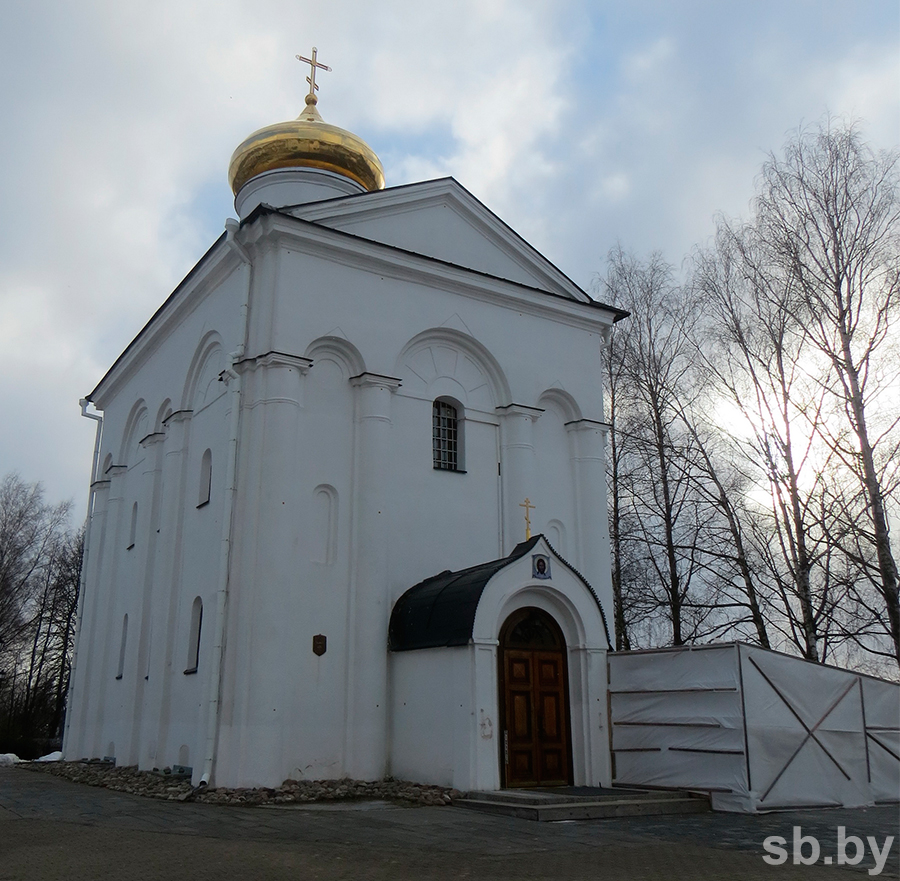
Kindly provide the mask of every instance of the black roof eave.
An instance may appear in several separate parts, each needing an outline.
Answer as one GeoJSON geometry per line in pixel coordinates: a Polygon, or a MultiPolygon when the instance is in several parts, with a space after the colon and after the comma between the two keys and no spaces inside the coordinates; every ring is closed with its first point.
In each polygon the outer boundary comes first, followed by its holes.
{"type": "Polygon", "coordinates": [[[539,534],[516,546],[509,556],[454,572],[447,570],[429,578],[410,588],[397,600],[392,611],[389,628],[389,649],[394,652],[433,648],[455,647],[469,644],[480,598],[487,584],[497,572],[529,553],[542,538],[553,553],[584,585],[595,601],[600,612],[608,647],[612,649],[606,616],[597,594],[581,573],[555,551],[543,535],[539,534]],[[451,595],[456,587],[456,596],[451,595]]]}

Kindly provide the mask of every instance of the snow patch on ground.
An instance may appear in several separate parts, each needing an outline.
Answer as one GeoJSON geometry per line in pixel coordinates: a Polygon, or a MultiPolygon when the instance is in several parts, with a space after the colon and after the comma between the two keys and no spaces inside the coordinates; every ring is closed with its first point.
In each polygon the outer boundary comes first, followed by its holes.
{"type": "Polygon", "coordinates": [[[0,766],[11,765],[19,763],[23,761],[16,755],[12,753],[5,754],[0,754],[0,766]]]}
{"type": "Polygon", "coordinates": [[[35,761],[40,762],[54,762],[62,760],[63,755],[61,751],[55,751],[39,758],[35,759],[35,761]]]}

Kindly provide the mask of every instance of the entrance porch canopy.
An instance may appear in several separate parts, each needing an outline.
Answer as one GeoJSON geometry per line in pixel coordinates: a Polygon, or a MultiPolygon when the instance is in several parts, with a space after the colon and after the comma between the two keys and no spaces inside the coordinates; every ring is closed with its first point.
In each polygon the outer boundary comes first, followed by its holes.
{"type": "Polygon", "coordinates": [[[488,582],[503,569],[531,553],[539,554],[549,550],[556,564],[563,566],[579,580],[592,597],[600,612],[607,645],[612,650],[605,613],[596,594],[586,580],[551,547],[544,536],[539,534],[520,544],[506,557],[454,572],[446,570],[419,583],[405,592],[394,605],[389,626],[389,647],[392,652],[467,645],[472,639],[478,607],[488,582]]]}

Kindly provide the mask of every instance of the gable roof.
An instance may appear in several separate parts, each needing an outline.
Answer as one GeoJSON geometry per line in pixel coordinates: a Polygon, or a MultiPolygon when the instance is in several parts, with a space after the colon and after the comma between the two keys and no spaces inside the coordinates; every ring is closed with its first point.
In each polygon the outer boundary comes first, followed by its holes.
{"type": "Polygon", "coordinates": [[[292,216],[376,242],[537,288],[584,303],[595,303],[590,295],[573,281],[452,177],[448,177],[394,187],[379,191],[352,195],[279,209],[292,216]]]}
{"type": "Polygon", "coordinates": [[[454,572],[447,570],[423,581],[406,591],[396,602],[392,611],[389,628],[389,650],[398,651],[467,645],[471,639],[478,606],[483,592],[491,578],[504,568],[525,556],[543,539],[552,552],[586,587],[598,604],[608,645],[612,649],[605,615],[597,595],[581,574],[557,554],[543,535],[539,534],[516,546],[509,556],[454,572]]]}

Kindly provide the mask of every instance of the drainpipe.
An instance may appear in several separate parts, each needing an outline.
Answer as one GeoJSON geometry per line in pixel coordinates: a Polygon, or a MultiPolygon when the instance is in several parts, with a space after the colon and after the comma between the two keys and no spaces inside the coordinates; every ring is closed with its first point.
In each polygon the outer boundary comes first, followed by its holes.
{"type": "Polygon", "coordinates": [[[70,667],[70,678],[66,703],[66,712],[63,739],[63,749],[67,743],[72,714],[71,710],[75,679],[74,674],[78,653],[84,605],[85,581],[88,564],[93,507],[96,490],[95,486],[98,476],[99,457],[103,420],[103,416],[98,413],[88,413],[87,408],[89,403],[87,399],[80,399],[81,416],[97,421],[90,483],[84,532],[82,561],[79,578],[79,587],[73,655],[70,667]]]}
{"type": "Polygon", "coordinates": [[[212,668],[210,672],[206,736],[203,771],[197,788],[206,787],[212,778],[215,763],[220,711],[227,618],[227,606],[230,572],[234,506],[237,487],[238,444],[240,429],[241,391],[241,376],[234,368],[244,358],[248,330],[249,306],[252,278],[252,261],[246,250],[235,238],[235,232],[240,229],[238,222],[230,218],[225,221],[226,244],[249,269],[247,285],[240,309],[242,330],[241,341],[236,349],[228,355],[229,365],[219,377],[230,386],[230,415],[226,469],[225,505],[221,540],[217,585],[212,668]]]}

